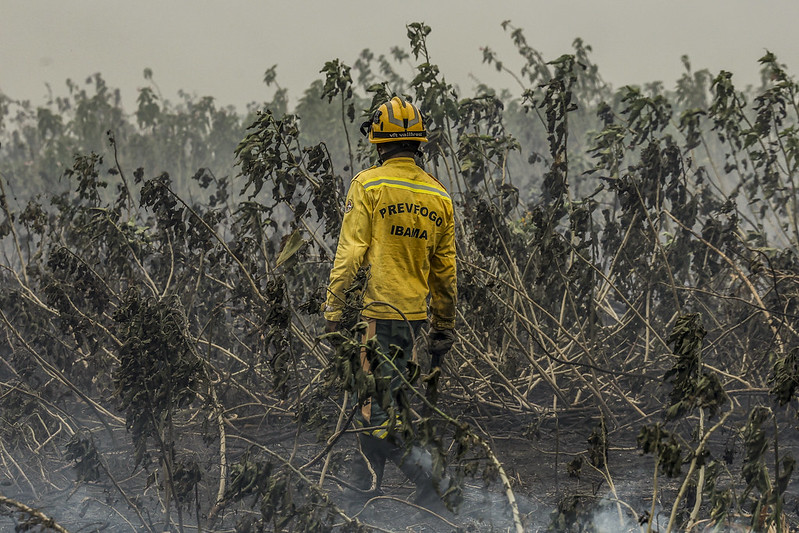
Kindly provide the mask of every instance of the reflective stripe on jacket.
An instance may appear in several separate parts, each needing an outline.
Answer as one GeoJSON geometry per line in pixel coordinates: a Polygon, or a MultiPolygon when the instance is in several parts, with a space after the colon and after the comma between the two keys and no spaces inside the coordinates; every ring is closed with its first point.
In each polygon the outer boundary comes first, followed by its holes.
{"type": "Polygon", "coordinates": [[[422,320],[428,317],[427,298],[430,294],[430,313],[433,327],[454,328],[457,287],[455,243],[452,201],[446,190],[438,181],[415,164],[413,158],[397,157],[359,173],[352,181],[347,197],[344,216],[335,259],[331,272],[325,311],[326,320],[340,321],[345,291],[351,284],[360,265],[370,265],[370,277],[364,297],[363,317],[381,319],[403,319],[398,312],[382,302],[390,304],[403,313],[408,320],[422,320]]]}

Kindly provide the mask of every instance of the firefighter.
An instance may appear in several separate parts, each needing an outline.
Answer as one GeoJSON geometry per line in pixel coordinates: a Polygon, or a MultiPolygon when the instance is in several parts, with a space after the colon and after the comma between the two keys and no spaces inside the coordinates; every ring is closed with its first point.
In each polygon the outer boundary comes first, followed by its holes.
{"type": "MultiPolygon", "coordinates": [[[[414,357],[413,340],[429,318],[428,348],[433,366],[438,366],[455,341],[456,257],[452,200],[443,185],[417,165],[415,157],[421,156],[420,144],[428,141],[422,114],[415,105],[396,96],[379,107],[370,121],[363,123],[360,130],[376,147],[380,164],[363,171],[353,178],[347,195],[336,255],[331,273],[325,309],[326,331],[337,331],[344,304],[344,292],[352,283],[360,266],[368,266],[370,274],[364,293],[361,317],[369,324],[364,338],[376,337],[383,354],[392,359],[393,364],[383,363],[378,373],[362,355],[363,368],[390,380],[391,391],[402,385],[396,370],[404,373],[409,359],[414,357]]],[[[430,503],[437,498],[433,485],[430,453],[417,446],[404,446],[390,429],[391,421],[376,400],[356,399],[364,406],[355,418],[356,424],[370,430],[358,434],[363,461],[354,461],[352,481],[362,489],[379,490],[386,460],[391,459],[417,486],[417,502],[430,503]],[[378,483],[374,487],[372,471],[378,483]]]]}

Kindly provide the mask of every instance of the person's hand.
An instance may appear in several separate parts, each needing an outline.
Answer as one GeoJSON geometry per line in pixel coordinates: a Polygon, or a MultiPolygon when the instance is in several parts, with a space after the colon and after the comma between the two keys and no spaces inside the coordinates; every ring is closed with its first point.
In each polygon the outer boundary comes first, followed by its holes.
{"type": "Polygon", "coordinates": [[[327,342],[329,343],[332,348],[337,349],[339,345],[343,342],[343,338],[341,334],[326,336],[328,335],[339,331],[339,322],[337,321],[326,320],[324,332],[325,333],[327,342]]]}
{"type": "Polygon", "coordinates": [[[456,334],[454,329],[443,329],[432,327],[428,337],[428,348],[431,358],[431,370],[440,367],[442,361],[444,357],[450,350],[456,339],[456,334]]]}

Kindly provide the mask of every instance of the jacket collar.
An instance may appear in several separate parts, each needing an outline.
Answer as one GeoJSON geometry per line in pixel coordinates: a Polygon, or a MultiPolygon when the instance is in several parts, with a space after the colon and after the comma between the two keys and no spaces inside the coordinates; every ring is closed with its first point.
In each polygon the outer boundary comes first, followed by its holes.
{"type": "Polygon", "coordinates": [[[387,166],[406,165],[410,164],[415,166],[416,163],[413,157],[394,157],[385,161],[381,166],[385,167],[387,166]]]}

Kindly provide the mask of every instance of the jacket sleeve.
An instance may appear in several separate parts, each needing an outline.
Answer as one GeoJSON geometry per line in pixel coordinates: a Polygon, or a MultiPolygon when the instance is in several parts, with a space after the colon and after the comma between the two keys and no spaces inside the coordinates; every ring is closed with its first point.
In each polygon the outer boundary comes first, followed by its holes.
{"type": "Polygon", "coordinates": [[[457,279],[454,222],[451,214],[447,219],[445,229],[434,251],[430,262],[431,266],[428,280],[431,296],[430,306],[432,318],[431,323],[432,327],[443,329],[453,329],[455,324],[457,293],[457,279]]]}
{"type": "Polygon", "coordinates": [[[325,307],[325,319],[332,321],[340,321],[345,299],[344,292],[352,283],[356,273],[363,261],[371,241],[371,221],[372,209],[361,182],[352,181],[347,197],[346,204],[347,208],[343,219],[336,254],[330,276],[325,307]]]}

